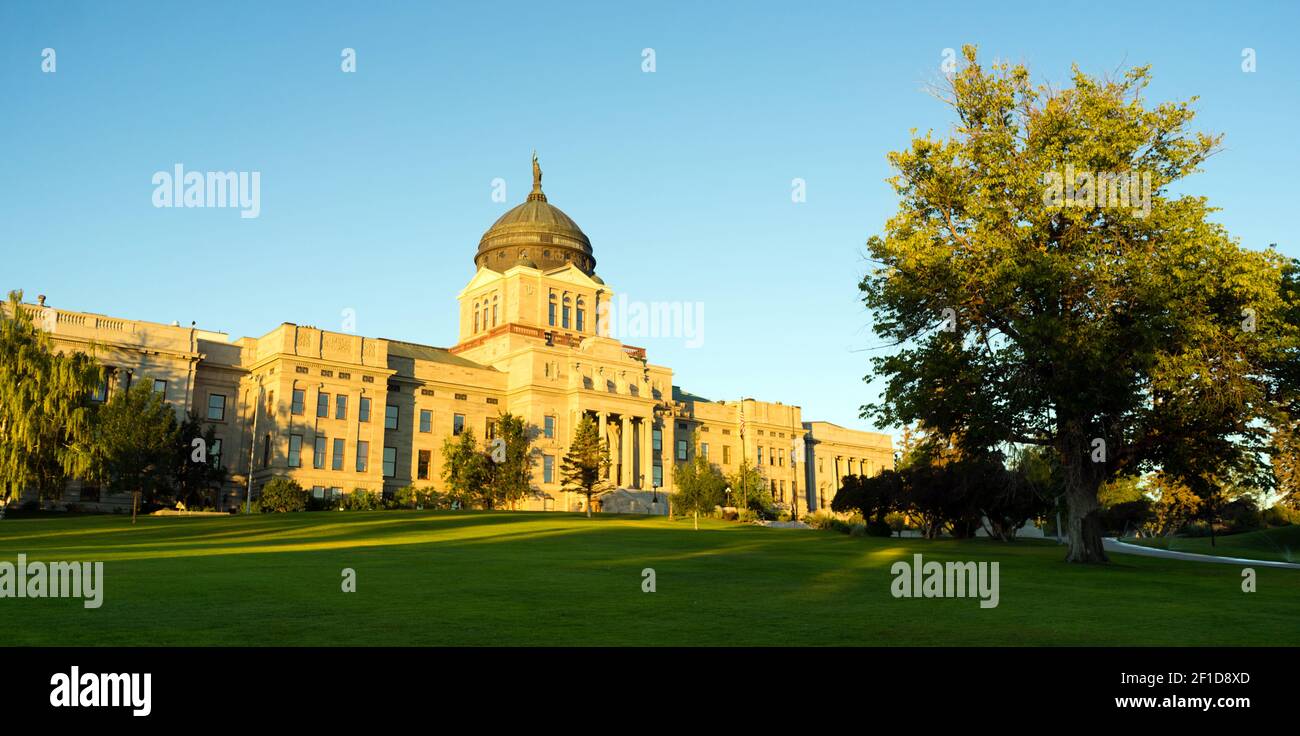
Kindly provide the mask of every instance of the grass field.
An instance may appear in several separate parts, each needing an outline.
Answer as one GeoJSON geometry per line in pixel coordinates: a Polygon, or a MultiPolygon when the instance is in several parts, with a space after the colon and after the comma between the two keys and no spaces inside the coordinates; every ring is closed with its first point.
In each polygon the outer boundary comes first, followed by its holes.
{"type": "Polygon", "coordinates": [[[143,518],[134,526],[121,515],[0,520],[0,559],[104,561],[104,604],[92,611],[69,599],[0,599],[6,645],[1294,645],[1300,643],[1300,571],[1258,568],[1258,593],[1242,593],[1238,567],[1117,555],[1110,566],[1074,566],[1062,562],[1063,548],[1041,541],[1014,542],[855,538],[831,532],[785,530],[705,520],[696,532],[688,522],[625,516],[586,517],[555,513],[389,512],[299,513],[225,518],[143,518]],[[893,599],[889,564],[918,552],[929,560],[1000,561],[1000,606],[982,610],[975,599],[893,599]],[[642,570],[651,566],[657,573],[657,593],[642,593],[642,570]],[[356,569],[358,592],[342,593],[342,569],[356,569]]]}
{"type": "Polygon", "coordinates": [[[1271,529],[1218,537],[1212,547],[1210,537],[1157,537],[1125,541],[1151,547],[1191,553],[1290,562],[1300,562],[1300,527],[1295,525],[1271,529]]]}

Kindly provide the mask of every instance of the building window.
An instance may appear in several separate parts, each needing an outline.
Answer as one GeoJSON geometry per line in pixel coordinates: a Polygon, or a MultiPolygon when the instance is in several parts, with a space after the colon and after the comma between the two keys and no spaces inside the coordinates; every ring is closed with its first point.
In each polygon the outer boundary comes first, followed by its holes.
{"type": "Polygon", "coordinates": [[[663,483],[663,469],[661,465],[654,465],[652,468],[652,485],[656,487],[662,487],[663,483]]]}
{"type": "Polygon", "coordinates": [[[384,428],[387,430],[394,430],[398,429],[398,417],[399,407],[395,405],[386,405],[384,424],[384,428]]]}
{"type": "Polygon", "coordinates": [[[706,461],[709,457],[709,446],[707,442],[701,444],[701,455],[706,461]]]}
{"type": "Polygon", "coordinates": [[[345,440],[341,438],[337,438],[333,440],[333,453],[331,466],[332,470],[338,471],[342,470],[343,466],[345,451],[345,440]]]}
{"type": "Polygon", "coordinates": [[[271,434],[267,433],[264,438],[262,466],[265,467],[269,466],[270,461],[271,443],[271,434]]]}
{"type": "Polygon", "coordinates": [[[370,408],[371,402],[369,397],[360,397],[359,410],[359,422],[366,423],[370,421],[370,408]]]}
{"type": "Polygon", "coordinates": [[[730,464],[731,460],[730,455],[730,446],[724,445],[722,448],[722,460],[723,464],[730,464]]]}
{"type": "Polygon", "coordinates": [[[387,478],[391,478],[395,476],[396,466],[396,447],[383,447],[383,476],[387,478]]]}
{"type": "Polygon", "coordinates": [[[652,450],[656,453],[662,453],[662,429],[652,429],[652,450]]]}
{"type": "Polygon", "coordinates": [[[165,398],[166,392],[167,381],[160,379],[154,379],[153,384],[153,392],[165,398]]]}
{"type": "Polygon", "coordinates": [[[543,455],[543,483],[554,483],[554,457],[551,455],[543,455]]]}
{"type": "Polygon", "coordinates": [[[496,420],[492,418],[487,418],[485,424],[485,439],[490,441],[496,438],[496,420]]]}
{"type": "Polygon", "coordinates": [[[294,415],[302,415],[304,412],[305,396],[305,391],[301,389],[293,389],[292,394],[291,413],[294,415]]]}
{"type": "Polygon", "coordinates": [[[431,457],[431,450],[419,450],[418,453],[417,479],[424,480],[429,479],[429,473],[431,457]]]}
{"type": "Polygon", "coordinates": [[[563,300],[562,315],[562,325],[563,329],[569,329],[570,327],[571,308],[570,303],[570,298],[566,295],[563,300]]]}
{"type": "Polygon", "coordinates": [[[553,327],[556,326],[557,306],[555,294],[551,293],[548,308],[548,324],[553,327]]]}
{"type": "Polygon", "coordinates": [[[100,490],[99,486],[86,484],[81,487],[79,493],[79,501],[84,502],[100,502],[100,490]]]}
{"type": "MultiPolygon", "coordinates": [[[[107,401],[108,387],[108,380],[106,374],[98,383],[92,393],[90,398],[92,402],[101,403],[107,401]]],[[[98,495],[98,491],[96,488],[96,495],[98,495]]]]}
{"type": "Polygon", "coordinates": [[[322,418],[327,418],[329,411],[329,394],[324,392],[318,393],[317,410],[317,417],[322,418]]]}
{"type": "Polygon", "coordinates": [[[555,437],[556,425],[556,417],[549,415],[544,417],[543,434],[545,438],[552,439],[555,437]]]}
{"type": "Polygon", "coordinates": [[[219,394],[209,394],[207,416],[209,420],[218,421],[224,421],[224,417],[226,396],[219,394]]]}
{"type": "Polygon", "coordinates": [[[583,298],[578,298],[576,305],[576,319],[575,324],[576,330],[580,332],[585,331],[585,304],[583,298]]]}
{"type": "Polygon", "coordinates": [[[209,458],[210,464],[214,467],[221,467],[222,440],[219,438],[215,438],[209,448],[209,458]]]}
{"type": "Polygon", "coordinates": [[[348,411],[348,396],[343,394],[338,394],[335,398],[335,418],[341,420],[346,419],[348,411]]]}
{"type": "Polygon", "coordinates": [[[317,436],[314,441],[313,456],[313,467],[317,469],[324,469],[326,461],[327,438],[322,436],[317,436]]]}
{"type": "Polygon", "coordinates": [[[477,304],[475,304],[472,309],[473,309],[473,332],[476,333],[480,331],[480,317],[477,304]]]}
{"type": "Polygon", "coordinates": [[[456,436],[460,435],[464,431],[465,418],[463,414],[454,414],[453,419],[453,435],[456,436]]]}
{"type": "Polygon", "coordinates": [[[679,439],[677,442],[677,460],[684,461],[688,459],[687,441],[684,439],[679,439]]]}
{"type": "Polygon", "coordinates": [[[368,441],[358,441],[357,445],[355,466],[356,472],[366,473],[368,466],[368,441]]]}
{"type": "Polygon", "coordinates": [[[302,435],[292,434],[289,437],[288,465],[292,468],[296,468],[301,466],[301,457],[302,435]]]}
{"type": "Polygon", "coordinates": [[[492,327],[496,327],[498,320],[498,305],[496,302],[495,297],[492,306],[492,327]]]}
{"type": "Polygon", "coordinates": [[[420,410],[419,419],[419,431],[422,433],[429,433],[433,430],[431,428],[432,420],[432,410],[420,410]]]}

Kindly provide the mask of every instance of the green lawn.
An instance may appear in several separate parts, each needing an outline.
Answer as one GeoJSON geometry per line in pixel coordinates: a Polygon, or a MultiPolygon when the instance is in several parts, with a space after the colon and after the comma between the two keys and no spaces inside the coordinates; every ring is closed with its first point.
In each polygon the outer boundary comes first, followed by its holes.
{"type": "Polygon", "coordinates": [[[1222,556],[1290,562],[1300,562],[1300,526],[1292,526],[1217,537],[1213,546],[1209,537],[1157,537],[1125,541],[1146,546],[1182,552],[1222,556]]]}
{"type": "Polygon", "coordinates": [[[1259,568],[1258,593],[1243,594],[1237,567],[1116,555],[1111,566],[1069,566],[1053,543],[854,538],[831,532],[774,529],[704,520],[698,532],[686,521],[620,516],[586,517],[557,513],[390,512],[315,513],[222,518],[143,518],[134,526],[121,516],[0,520],[0,561],[15,562],[20,551],[33,560],[104,560],[105,597],[102,609],[86,610],[77,599],[0,599],[5,645],[856,645],[1275,645],[1300,643],[1300,571],[1259,568]],[[918,551],[933,560],[999,561],[1000,606],[981,610],[976,599],[894,599],[890,594],[890,563],[918,551]],[[648,566],[657,571],[657,593],[641,592],[641,571],[648,566]],[[358,593],[340,592],[341,570],[357,570],[358,593]]]}

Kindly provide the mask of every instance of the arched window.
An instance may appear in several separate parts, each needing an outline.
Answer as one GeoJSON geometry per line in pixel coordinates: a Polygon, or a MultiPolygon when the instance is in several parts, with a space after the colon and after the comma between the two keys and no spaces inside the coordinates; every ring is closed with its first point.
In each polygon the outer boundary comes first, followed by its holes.
{"type": "Polygon", "coordinates": [[[478,304],[476,301],[473,305],[473,317],[474,323],[473,328],[473,332],[477,333],[480,329],[479,318],[478,304]]]}
{"type": "Polygon", "coordinates": [[[557,297],[555,293],[551,292],[549,297],[548,320],[549,325],[553,327],[556,325],[557,309],[557,297]]]}
{"type": "Polygon", "coordinates": [[[570,328],[571,307],[571,297],[566,293],[563,298],[562,317],[562,326],[565,330],[570,328]]]}
{"type": "Polygon", "coordinates": [[[580,332],[585,331],[585,303],[583,297],[578,297],[576,304],[576,319],[575,326],[576,330],[580,332]]]}
{"type": "Polygon", "coordinates": [[[492,306],[492,327],[496,327],[498,322],[498,297],[494,295],[492,306]]]}

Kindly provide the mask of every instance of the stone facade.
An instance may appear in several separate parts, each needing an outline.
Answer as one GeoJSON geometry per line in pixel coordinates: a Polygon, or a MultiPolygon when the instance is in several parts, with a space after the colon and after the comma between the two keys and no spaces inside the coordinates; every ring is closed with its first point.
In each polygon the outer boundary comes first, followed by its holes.
{"type": "MultiPolygon", "coordinates": [[[[477,272],[459,295],[459,338],[449,349],[283,323],[261,337],[232,339],[223,333],[67,311],[44,305],[28,305],[60,349],[91,351],[111,370],[108,392],[145,379],[162,391],[180,416],[191,410],[211,423],[221,444],[213,449],[232,477],[222,496],[225,507],[243,501],[250,483],[253,493],[274,476],[287,475],[319,494],[352,491],[391,492],[409,484],[441,487],[443,441],[463,431],[474,432],[482,445],[492,437],[494,418],[508,411],[537,428],[534,497],[520,505],[527,510],[580,510],[583,497],[562,490],[559,466],[581,416],[592,415],[611,447],[611,479],[632,508],[644,507],[643,494],[672,494],[672,464],[703,454],[728,473],[746,459],[764,473],[779,503],[803,513],[829,504],[843,474],[878,472],[893,465],[890,436],[803,420],[799,406],[755,400],[710,401],[678,389],[671,368],[650,363],[645,350],[614,339],[599,318],[614,293],[590,268],[592,261],[547,252],[551,233],[535,232],[532,244],[517,218],[510,221],[510,242],[522,249],[508,258],[476,256],[477,272]],[[541,267],[523,249],[545,253],[541,267]]],[[[127,503],[74,483],[64,500],[104,506],[127,503]]],[[[552,220],[569,229],[572,220],[558,216],[537,219],[543,231],[552,220]]],[[[483,239],[497,249],[502,242],[490,229],[483,239]]],[[[541,197],[528,204],[549,207],[541,197]]]]}

